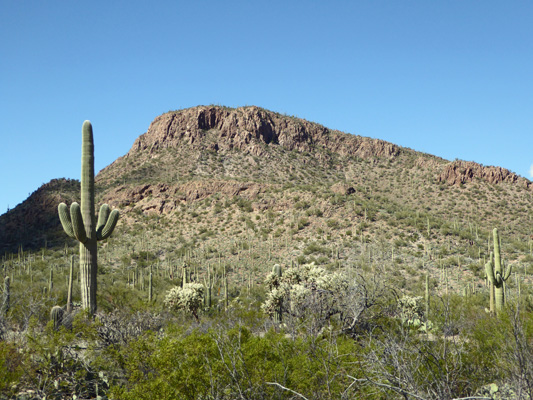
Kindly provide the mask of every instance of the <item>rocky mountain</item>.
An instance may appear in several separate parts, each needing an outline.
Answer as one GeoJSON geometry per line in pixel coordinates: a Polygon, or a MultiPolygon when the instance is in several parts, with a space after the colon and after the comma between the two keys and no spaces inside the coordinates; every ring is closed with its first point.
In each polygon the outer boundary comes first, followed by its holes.
{"type": "MultiPolygon", "coordinates": [[[[308,156],[307,162],[327,167],[334,158],[347,157],[368,159],[374,157],[392,158],[399,154],[400,148],[396,145],[375,139],[365,138],[331,130],[320,125],[296,118],[284,116],[255,107],[232,109],[217,107],[196,107],[191,109],[166,113],[156,118],[151,124],[147,132],[137,139],[128,153],[100,172],[98,178],[101,183],[109,183],[118,178],[124,179],[124,170],[137,179],[149,172],[150,178],[166,179],[174,173],[180,178],[184,175],[201,175],[214,177],[249,179],[249,171],[242,169],[240,156],[248,156],[245,161],[258,164],[256,169],[270,174],[269,179],[284,181],[286,177],[281,174],[273,174],[265,163],[278,161],[285,154],[292,154],[292,159],[297,154],[308,156]],[[215,170],[206,170],[201,164],[215,154],[220,158],[224,158],[215,170]],[[156,164],[166,164],[164,168],[155,168],[147,171],[156,164]],[[259,165],[260,160],[265,160],[264,165],[259,165]],[[277,180],[275,175],[280,175],[277,180]]],[[[295,166],[288,165],[289,169],[295,166]]]]}
{"type": "MultiPolygon", "coordinates": [[[[530,181],[500,167],[487,167],[471,162],[449,161],[383,141],[331,130],[321,125],[252,106],[234,109],[216,106],[200,106],[166,113],[154,119],[147,132],[137,138],[129,152],[101,171],[96,178],[99,200],[121,209],[123,230],[148,229],[145,218],[162,218],[181,239],[192,240],[201,229],[214,232],[210,240],[221,240],[231,231],[229,222],[236,206],[244,227],[249,220],[248,228],[232,234],[233,239],[254,232],[273,237],[276,231],[281,239],[286,233],[295,242],[323,236],[347,239],[347,232],[366,241],[411,239],[411,247],[433,240],[437,247],[452,231],[459,235],[466,228],[471,242],[473,233],[499,226],[506,232],[527,237],[531,232],[529,222],[532,199],[530,181]],[[266,218],[276,212],[279,218],[266,218]],[[430,235],[423,240],[422,234],[427,231],[430,235]]],[[[71,202],[77,198],[77,181],[55,180],[38,189],[24,202],[0,217],[0,250],[7,251],[23,246],[61,245],[67,240],[61,233],[55,207],[61,201],[71,202]]]]}

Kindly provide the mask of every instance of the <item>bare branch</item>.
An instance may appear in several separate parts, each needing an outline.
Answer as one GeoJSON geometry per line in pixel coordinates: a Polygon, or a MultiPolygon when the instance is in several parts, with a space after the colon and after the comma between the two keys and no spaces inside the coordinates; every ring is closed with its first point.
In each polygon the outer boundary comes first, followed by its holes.
{"type": "Polygon", "coordinates": [[[270,385],[274,385],[284,390],[286,390],[300,397],[305,400],[309,400],[306,397],[299,393],[291,389],[285,387],[276,382],[265,382],[266,384],[270,385]]]}
{"type": "Polygon", "coordinates": [[[426,400],[425,398],[414,394],[407,391],[401,388],[382,383],[376,382],[368,378],[364,378],[360,379],[347,375],[349,378],[355,380],[353,381],[368,382],[377,386],[386,388],[394,391],[404,396],[409,396],[422,400],[426,400]]]}
{"type": "MultiPolygon", "coordinates": [[[[387,384],[376,382],[368,378],[364,378],[360,379],[347,375],[349,378],[354,380],[354,382],[367,382],[377,386],[386,388],[394,391],[405,396],[410,396],[422,400],[426,400],[425,398],[409,392],[401,388],[395,387],[387,384]]],[[[469,397],[465,397],[450,399],[453,400],[492,400],[488,397],[483,397],[471,396],[469,397]]]]}

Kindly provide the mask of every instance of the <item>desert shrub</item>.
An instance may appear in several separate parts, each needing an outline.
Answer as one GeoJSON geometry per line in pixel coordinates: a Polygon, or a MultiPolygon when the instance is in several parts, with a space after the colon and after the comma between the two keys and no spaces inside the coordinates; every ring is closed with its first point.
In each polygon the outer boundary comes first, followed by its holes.
{"type": "Polygon", "coordinates": [[[0,393],[7,396],[13,395],[17,388],[17,386],[24,372],[23,360],[24,358],[19,348],[16,344],[3,341],[0,341],[0,393]]]}
{"type": "Polygon", "coordinates": [[[79,398],[94,398],[105,393],[108,387],[106,374],[95,367],[90,349],[97,338],[95,327],[84,313],[79,313],[74,320],[72,330],[68,331],[63,327],[57,331],[50,322],[44,329],[33,319],[26,333],[25,342],[19,352],[23,372],[19,375],[19,379],[16,389],[18,394],[23,393],[34,392],[33,398],[71,398],[75,395],[79,398]]]}
{"type": "Polygon", "coordinates": [[[119,344],[125,344],[140,336],[147,331],[159,332],[165,325],[169,318],[163,314],[159,313],[144,312],[138,311],[135,313],[127,313],[118,309],[110,313],[98,313],[96,329],[100,340],[105,346],[119,344]]]}
{"type": "Polygon", "coordinates": [[[189,333],[182,330],[170,331],[162,339],[148,333],[131,344],[119,355],[125,374],[125,380],[111,389],[113,398],[130,399],[195,399],[212,398],[229,399],[238,398],[261,399],[292,399],[293,393],[281,389],[280,385],[315,399],[333,398],[347,389],[350,383],[347,373],[358,374],[358,368],[354,363],[358,345],[350,339],[334,336],[317,340],[310,338],[289,338],[283,333],[270,330],[263,335],[257,335],[246,327],[239,325],[232,327],[223,324],[214,327],[206,332],[195,330],[189,333]]]}

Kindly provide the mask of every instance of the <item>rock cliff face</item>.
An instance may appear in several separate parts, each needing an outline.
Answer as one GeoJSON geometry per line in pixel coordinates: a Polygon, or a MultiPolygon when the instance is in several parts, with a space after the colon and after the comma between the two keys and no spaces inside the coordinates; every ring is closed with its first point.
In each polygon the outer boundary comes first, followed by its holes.
{"type": "Polygon", "coordinates": [[[238,149],[260,157],[263,151],[262,145],[277,145],[289,150],[308,152],[317,147],[323,148],[343,156],[350,155],[363,158],[374,157],[393,157],[400,152],[400,147],[381,140],[359,137],[328,129],[320,125],[296,118],[284,116],[252,106],[235,109],[201,106],[193,108],[164,114],[156,118],[151,124],[147,132],[139,137],[134,143],[128,155],[143,151],[154,152],[161,148],[176,147],[184,142],[198,148],[206,148],[211,150],[238,149]],[[216,131],[213,140],[206,144],[206,131],[216,131]]]}
{"type": "Polygon", "coordinates": [[[482,180],[492,184],[496,184],[504,182],[511,183],[516,183],[528,189],[531,187],[531,182],[524,178],[519,176],[504,168],[492,166],[483,166],[475,162],[455,161],[446,165],[438,176],[437,178],[439,182],[445,182],[451,185],[458,185],[473,181],[476,179],[482,180]]]}

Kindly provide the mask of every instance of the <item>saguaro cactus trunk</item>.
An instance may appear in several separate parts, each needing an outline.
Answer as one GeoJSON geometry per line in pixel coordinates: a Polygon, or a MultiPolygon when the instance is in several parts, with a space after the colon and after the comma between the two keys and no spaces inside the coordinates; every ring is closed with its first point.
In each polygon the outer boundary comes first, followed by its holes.
{"type": "Polygon", "coordinates": [[[66,312],[70,314],[72,310],[72,288],[73,282],[74,256],[71,256],[71,260],[69,274],[68,288],[67,297],[67,305],[66,312]]]}
{"type": "MultiPolygon", "coordinates": [[[[278,323],[282,323],[282,303],[280,303],[276,308],[275,312],[274,313],[274,321],[278,323]]],[[[282,270],[280,265],[276,264],[273,268],[273,273],[277,276],[278,280],[278,283],[281,279],[282,275],[282,270]]]]}
{"type": "Polygon", "coordinates": [[[114,230],[120,214],[117,210],[110,211],[108,204],[102,205],[99,212],[97,225],[95,221],[94,161],[94,148],[92,127],[90,121],[85,121],[82,128],[82,150],[81,173],[81,206],[74,202],[71,206],[69,215],[67,204],[61,203],[58,208],[59,217],[66,234],[80,241],[80,274],[82,307],[92,314],[96,313],[97,303],[96,299],[97,287],[97,241],[107,239],[114,230]]]}
{"type": "Polygon", "coordinates": [[[11,277],[7,276],[4,279],[4,284],[3,301],[0,313],[3,317],[6,317],[8,312],[10,308],[10,278],[11,277]]]}
{"type": "Polygon", "coordinates": [[[64,311],[61,307],[57,306],[54,306],[51,310],[50,317],[53,322],[54,329],[57,330],[59,329],[63,321],[64,311]]]}
{"type": "Polygon", "coordinates": [[[490,259],[485,266],[487,275],[494,288],[494,292],[496,311],[497,314],[502,310],[505,302],[504,293],[504,283],[509,278],[511,271],[511,266],[505,267],[505,266],[501,259],[500,248],[500,244],[498,231],[495,227],[493,231],[494,253],[490,252],[490,259]]]}

